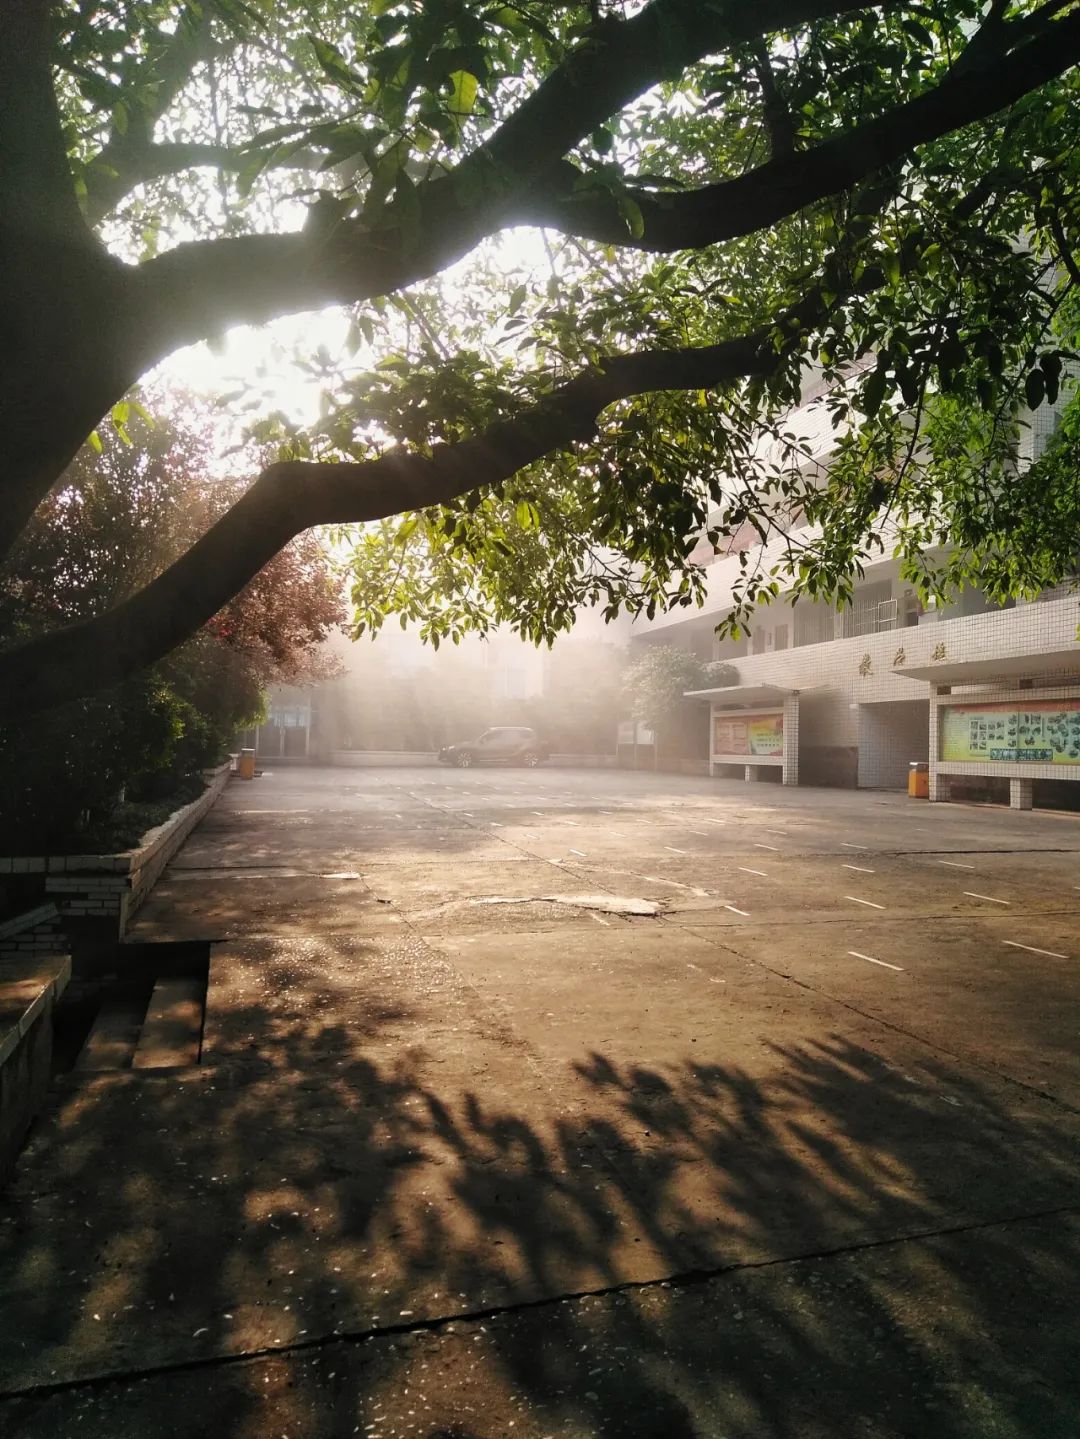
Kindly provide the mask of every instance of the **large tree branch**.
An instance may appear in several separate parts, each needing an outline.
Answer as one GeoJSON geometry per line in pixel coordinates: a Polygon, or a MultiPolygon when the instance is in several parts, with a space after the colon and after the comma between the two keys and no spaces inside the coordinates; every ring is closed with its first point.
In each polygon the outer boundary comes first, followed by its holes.
{"type": "MultiPolygon", "coordinates": [[[[966,69],[957,66],[937,87],[811,150],[777,156],[746,175],[685,194],[633,193],[643,217],[642,235],[633,238],[613,196],[577,196],[571,187],[579,175],[570,165],[551,165],[549,145],[543,145],[548,183],[505,189],[485,202],[461,204],[461,171],[433,182],[420,191],[421,219],[411,245],[393,228],[372,231],[355,222],[342,223],[331,231],[202,241],[180,246],[135,271],[134,342],[143,368],[175,349],[235,323],[260,323],[283,313],[366,299],[426,278],[464,255],[485,236],[514,223],[544,224],[587,238],[658,252],[702,247],[763,229],[812,203],[842,192],[925,143],[1003,109],[1080,60],[1080,14],[1074,13],[1014,50],[966,69]]],[[[753,7],[757,23],[768,7],[753,7]]]]}
{"type": "MultiPolygon", "coordinates": [[[[156,152],[172,148],[151,143],[155,124],[166,114],[200,62],[209,55],[213,11],[208,7],[200,12],[189,10],[182,14],[175,30],[156,45],[150,45],[134,82],[129,84],[129,91],[141,97],[133,112],[126,112],[123,129],[114,124],[104,145],[87,166],[87,216],[91,223],[96,224],[137,185],[175,171],[156,168],[151,156],[156,152]]],[[[165,162],[166,155],[157,155],[158,166],[165,162]]]]}
{"type": "Polygon", "coordinates": [[[590,132],[661,79],[720,48],[830,16],[881,7],[890,0],[759,0],[752,6],[733,0],[702,7],[697,0],[655,0],[629,20],[605,22],[599,34],[578,46],[503,123],[493,135],[449,173],[418,189],[419,219],[406,238],[391,226],[372,232],[356,221],[338,224],[330,234],[313,232],[216,239],[183,244],[138,268],[133,288],[138,313],[134,325],[142,368],[231,324],[260,323],[283,313],[367,299],[432,275],[505,226],[529,221],[529,189],[590,132]]]}
{"type": "MultiPolygon", "coordinates": [[[[292,461],[270,466],[234,506],[186,554],[140,592],[111,611],[0,654],[0,709],[8,696],[22,716],[107,687],[160,658],[204,624],[298,533],[317,525],[370,521],[451,500],[480,487],[499,483],[541,457],[594,437],[601,412],[616,401],[650,391],[713,388],[747,375],[767,373],[779,359],[769,328],[708,347],[644,352],[616,357],[572,380],[512,420],[497,423],[472,440],[438,446],[428,457],[397,450],[367,463],[313,464],[292,461]]],[[[822,303],[816,293],[805,301],[804,319],[822,303]]]]}
{"type": "Polygon", "coordinates": [[[4,0],[0,7],[0,253],[8,261],[4,266],[6,285],[13,253],[27,246],[46,244],[52,251],[64,246],[85,248],[93,243],[76,201],[51,75],[51,7],[47,0],[4,0]]]}
{"type": "Polygon", "coordinates": [[[806,151],[780,155],[743,176],[684,193],[630,192],[642,215],[642,234],[632,238],[615,200],[609,196],[532,193],[527,202],[530,219],[581,237],[657,252],[698,248],[762,230],[812,203],[837,194],[907,156],[920,146],[1003,110],[1080,62],[1080,12],[1073,13],[1015,50],[972,65],[958,65],[933,89],[806,151]]]}

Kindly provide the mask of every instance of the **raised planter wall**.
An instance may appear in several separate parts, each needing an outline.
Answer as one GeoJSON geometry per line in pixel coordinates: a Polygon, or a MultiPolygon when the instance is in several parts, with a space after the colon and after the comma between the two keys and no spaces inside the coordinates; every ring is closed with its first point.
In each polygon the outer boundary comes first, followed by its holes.
{"type": "Polygon", "coordinates": [[[59,913],[60,924],[67,931],[93,932],[96,938],[121,940],[130,922],[170,859],[219,797],[228,782],[230,767],[228,763],[206,773],[208,786],[198,798],[174,813],[161,825],[146,833],[137,847],[118,854],[0,858],[0,874],[43,874],[45,891],[59,913]]]}

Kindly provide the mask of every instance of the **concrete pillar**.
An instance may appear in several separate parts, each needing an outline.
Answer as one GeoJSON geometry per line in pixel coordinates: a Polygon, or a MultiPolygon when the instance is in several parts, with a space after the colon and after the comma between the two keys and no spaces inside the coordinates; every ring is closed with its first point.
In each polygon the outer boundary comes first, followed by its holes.
{"type": "Polygon", "coordinates": [[[1033,781],[1029,779],[1010,779],[1009,783],[1010,793],[1010,808],[1018,810],[1031,810],[1033,806],[1033,781]]]}

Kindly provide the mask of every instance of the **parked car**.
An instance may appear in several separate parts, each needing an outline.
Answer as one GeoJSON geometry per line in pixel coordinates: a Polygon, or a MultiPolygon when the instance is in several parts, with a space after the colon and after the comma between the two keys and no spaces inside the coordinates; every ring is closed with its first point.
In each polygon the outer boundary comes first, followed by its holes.
{"type": "Polygon", "coordinates": [[[516,727],[496,727],[486,731],[474,740],[446,746],[438,752],[439,762],[462,767],[497,764],[534,766],[549,758],[550,750],[533,729],[516,727]]]}

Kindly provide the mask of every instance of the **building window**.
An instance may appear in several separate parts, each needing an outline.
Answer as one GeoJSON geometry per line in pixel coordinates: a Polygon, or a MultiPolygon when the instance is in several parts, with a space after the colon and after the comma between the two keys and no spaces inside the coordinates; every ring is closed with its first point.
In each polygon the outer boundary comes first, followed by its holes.
{"type": "Polygon", "coordinates": [[[794,631],[794,646],[798,647],[825,642],[835,638],[835,612],[825,605],[806,601],[801,601],[796,603],[793,609],[794,631]]]}

